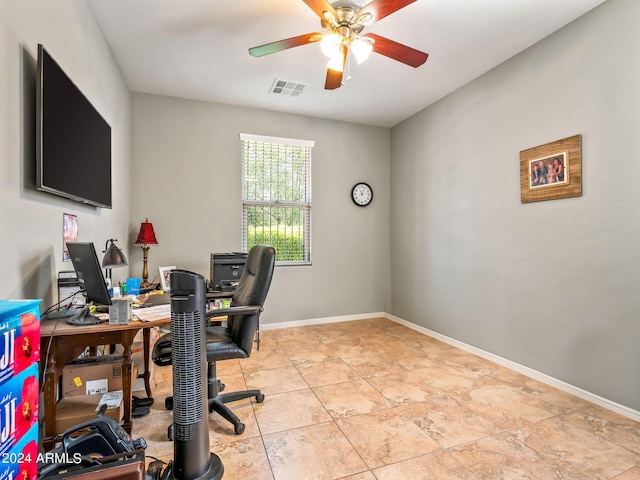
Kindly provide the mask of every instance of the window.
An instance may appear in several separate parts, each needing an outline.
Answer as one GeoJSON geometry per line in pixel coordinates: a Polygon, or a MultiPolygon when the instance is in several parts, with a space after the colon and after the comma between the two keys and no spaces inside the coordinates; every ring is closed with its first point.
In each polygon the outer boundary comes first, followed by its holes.
{"type": "Polygon", "coordinates": [[[311,150],[315,143],[311,141],[241,134],[242,154],[243,250],[247,251],[256,244],[271,244],[276,250],[276,263],[288,265],[311,264],[311,150]]]}

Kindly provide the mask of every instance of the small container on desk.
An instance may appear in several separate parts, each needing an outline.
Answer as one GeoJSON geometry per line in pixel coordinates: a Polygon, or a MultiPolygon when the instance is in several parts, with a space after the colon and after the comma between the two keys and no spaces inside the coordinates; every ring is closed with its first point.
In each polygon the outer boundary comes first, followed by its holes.
{"type": "Polygon", "coordinates": [[[128,324],[132,316],[132,303],[131,299],[127,298],[112,298],[112,305],[109,306],[109,324],[113,325],[124,324],[128,324]]]}
{"type": "Polygon", "coordinates": [[[140,294],[141,279],[139,278],[127,278],[126,283],[127,290],[127,294],[136,296],[140,294]]]}

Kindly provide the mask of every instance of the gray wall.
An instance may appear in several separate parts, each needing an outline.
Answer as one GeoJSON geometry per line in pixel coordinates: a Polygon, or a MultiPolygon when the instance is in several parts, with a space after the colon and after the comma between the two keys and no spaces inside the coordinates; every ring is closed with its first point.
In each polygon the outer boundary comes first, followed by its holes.
{"type": "Polygon", "coordinates": [[[392,314],[531,368],[640,411],[640,295],[640,250],[637,245],[640,234],[640,160],[640,3],[635,0],[609,0],[605,4],[398,126],[392,130],[391,229],[392,314]],[[583,197],[521,205],[519,186],[519,151],[563,138],[582,133],[583,165],[583,197]]]}
{"type": "MultiPolygon", "coordinates": [[[[71,262],[62,261],[62,218],[64,212],[78,215],[80,241],[94,241],[101,252],[107,239],[114,237],[124,240],[128,233],[130,200],[130,93],[86,2],[78,0],[61,2],[33,0],[0,0],[0,171],[0,298],[42,298],[44,308],[57,301],[55,278],[58,271],[72,269],[71,262]],[[110,210],[92,208],[56,196],[35,191],[35,89],[37,46],[39,42],[44,46],[111,125],[112,131],[112,155],[114,208],[110,210]]],[[[114,270],[114,278],[126,278],[127,268],[114,270]]]]}
{"type": "MultiPolygon", "coordinates": [[[[133,179],[131,231],[135,231],[146,217],[153,223],[160,245],[151,249],[149,255],[150,279],[156,275],[158,266],[172,265],[198,272],[209,278],[209,255],[213,252],[241,251],[241,156],[239,132],[316,141],[312,154],[312,236],[313,266],[277,266],[263,318],[266,323],[386,311],[390,302],[389,273],[389,175],[390,133],[387,129],[153,95],[135,93],[132,100],[133,148],[133,179]],[[358,181],[367,181],[374,188],[374,201],[368,208],[359,208],[350,201],[350,189],[358,181]]],[[[142,270],[141,253],[133,252],[131,268],[136,273],[142,270]]]]}

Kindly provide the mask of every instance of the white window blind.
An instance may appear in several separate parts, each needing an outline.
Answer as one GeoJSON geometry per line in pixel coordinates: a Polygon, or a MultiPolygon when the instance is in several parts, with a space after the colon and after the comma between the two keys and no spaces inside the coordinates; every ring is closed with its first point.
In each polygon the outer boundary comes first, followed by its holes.
{"type": "Polygon", "coordinates": [[[281,264],[311,264],[311,151],[314,145],[312,141],[244,134],[240,134],[242,149],[242,187],[243,217],[242,226],[243,250],[247,251],[256,244],[272,245],[276,250],[276,263],[281,264]]]}

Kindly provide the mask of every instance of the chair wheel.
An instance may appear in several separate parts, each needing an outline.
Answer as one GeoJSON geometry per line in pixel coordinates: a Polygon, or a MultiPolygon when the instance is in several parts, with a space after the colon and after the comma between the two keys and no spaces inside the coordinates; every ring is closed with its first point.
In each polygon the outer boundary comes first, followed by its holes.
{"type": "Polygon", "coordinates": [[[261,393],[255,396],[256,400],[257,403],[261,403],[263,402],[265,398],[264,394],[261,393]]]}
{"type": "Polygon", "coordinates": [[[220,392],[224,391],[225,388],[225,384],[221,382],[219,382],[219,384],[218,391],[220,392]]]}
{"type": "Polygon", "coordinates": [[[236,435],[237,434],[238,435],[243,433],[245,429],[245,424],[243,423],[239,423],[234,425],[234,430],[236,435]]]}
{"type": "Polygon", "coordinates": [[[173,408],[173,397],[168,397],[166,398],[165,399],[165,408],[168,410],[172,410],[173,408]]]}
{"type": "Polygon", "coordinates": [[[174,439],[174,423],[170,424],[167,430],[167,435],[169,440],[173,441],[174,439]]]}

